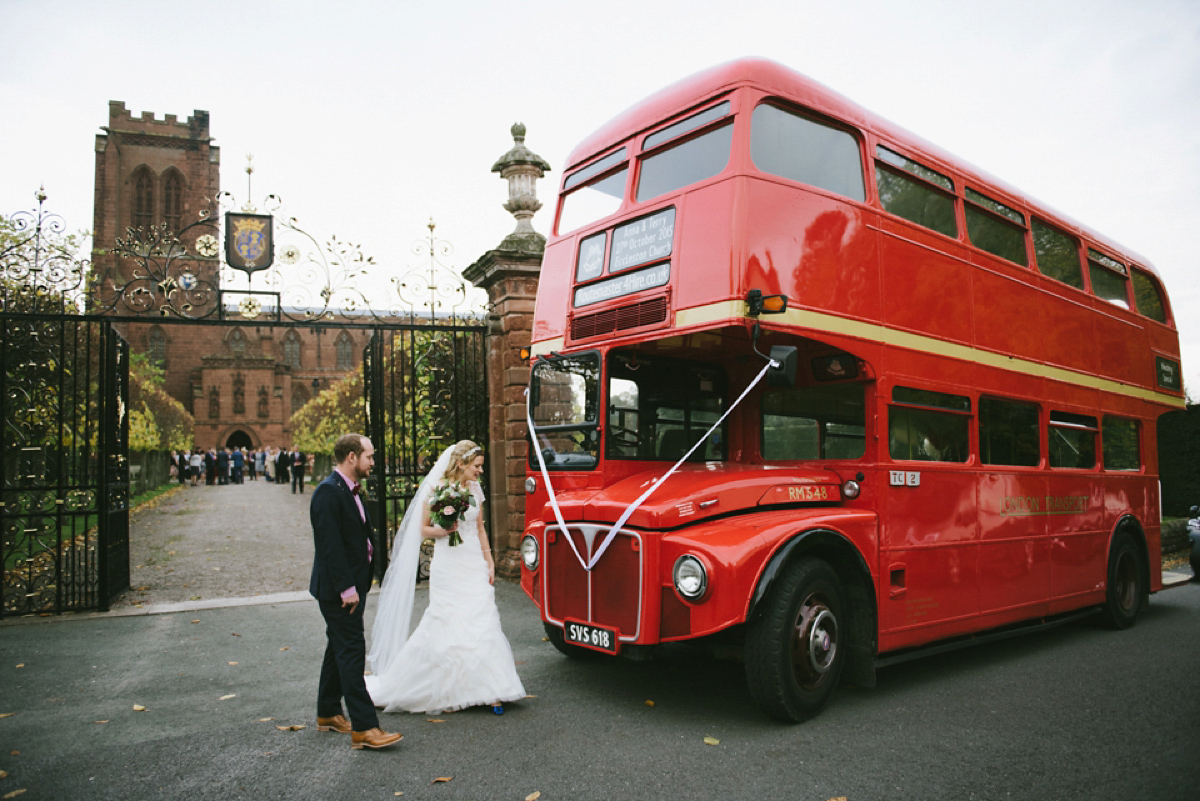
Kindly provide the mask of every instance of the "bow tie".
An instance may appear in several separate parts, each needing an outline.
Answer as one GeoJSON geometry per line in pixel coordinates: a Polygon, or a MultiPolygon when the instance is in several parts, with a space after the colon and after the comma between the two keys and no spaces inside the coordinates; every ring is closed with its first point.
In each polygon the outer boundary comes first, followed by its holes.
{"type": "Polygon", "coordinates": [[[355,484],[351,489],[352,495],[358,496],[362,494],[361,485],[355,484]]]}

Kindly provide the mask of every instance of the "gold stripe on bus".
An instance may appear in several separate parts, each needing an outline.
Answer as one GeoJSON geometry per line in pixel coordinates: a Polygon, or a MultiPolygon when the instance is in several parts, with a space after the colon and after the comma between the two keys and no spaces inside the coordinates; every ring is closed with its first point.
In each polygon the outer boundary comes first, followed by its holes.
{"type": "MultiPolygon", "coordinates": [[[[780,315],[770,317],[790,325],[847,336],[975,363],[1004,370],[1027,374],[1130,397],[1185,408],[1185,399],[1068,369],[1052,366],[878,325],[807,310],[790,309],[780,315]]],[[[745,318],[745,303],[741,301],[724,301],[677,311],[675,319],[676,327],[683,328],[708,325],[722,321],[740,324],[745,318]]]]}

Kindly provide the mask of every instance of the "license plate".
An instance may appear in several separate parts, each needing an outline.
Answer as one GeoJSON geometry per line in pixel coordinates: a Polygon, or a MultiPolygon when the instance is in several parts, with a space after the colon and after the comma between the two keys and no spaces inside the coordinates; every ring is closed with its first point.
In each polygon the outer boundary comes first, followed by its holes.
{"type": "Polygon", "coordinates": [[[566,643],[580,646],[607,653],[614,654],[618,652],[619,644],[616,630],[590,624],[568,620],[564,622],[564,639],[566,643]]]}

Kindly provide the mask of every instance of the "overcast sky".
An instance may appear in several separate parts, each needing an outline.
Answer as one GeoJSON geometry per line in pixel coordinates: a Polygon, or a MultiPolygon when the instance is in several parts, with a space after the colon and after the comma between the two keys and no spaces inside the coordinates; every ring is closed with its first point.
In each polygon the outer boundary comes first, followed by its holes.
{"type": "MultiPolygon", "coordinates": [[[[387,2],[0,0],[0,214],[32,208],[39,184],[72,230],[92,227],[94,137],[107,122],[108,101],[121,99],[131,111],[186,116],[207,109],[222,161],[221,187],[246,202],[245,154],[254,154],[253,203],[273,192],[313,234],[356,242],[385,269],[398,272],[427,263],[412,251],[433,218],[437,236],[454,245],[449,265],[461,270],[498,243],[515,225],[502,205],[507,187],[489,168],[512,144],[508,128],[518,119],[528,126],[527,145],[553,166],[538,195],[550,206],[566,155],[590,132],[649,93],[701,69],[744,55],[765,56],[807,74],[1145,256],[1163,276],[1183,339],[1185,379],[1193,397],[1200,395],[1200,285],[1193,234],[1200,219],[1200,0],[788,0],[584,1],[394,0],[387,2]]],[[[551,215],[546,208],[533,221],[546,234],[551,215]]]]}

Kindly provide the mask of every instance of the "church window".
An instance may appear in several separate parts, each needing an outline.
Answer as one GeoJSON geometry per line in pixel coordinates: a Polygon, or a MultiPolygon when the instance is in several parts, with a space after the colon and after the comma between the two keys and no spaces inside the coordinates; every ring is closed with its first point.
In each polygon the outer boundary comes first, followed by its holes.
{"type": "Polygon", "coordinates": [[[293,368],[298,368],[301,366],[300,361],[300,340],[295,331],[289,331],[285,338],[283,343],[284,357],[284,364],[293,368]]]}
{"type": "Polygon", "coordinates": [[[161,328],[155,326],[148,331],[147,338],[147,350],[149,359],[151,363],[160,368],[164,368],[166,360],[166,350],[167,346],[165,334],[161,328]]]}
{"type": "Polygon", "coordinates": [[[308,400],[308,392],[299,384],[292,388],[292,413],[295,414],[308,400]]]}
{"type": "Polygon", "coordinates": [[[154,183],[149,168],[141,167],[133,175],[133,200],[132,227],[148,231],[154,223],[154,183]]]}
{"type": "Polygon", "coordinates": [[[240,329],[234,329],[230,335],[228,340],[228,344],[231,352],[236,356],[244,356],[246,349],[246,337],[240,329]]]}
{"type": "Polygon", "coordinates": [[[177,235],[182,228],[183,196],[183,181],[179,171],[171,170],[167,175],[164,182],[163,203],[163,220],[170,232],[177,235]]]}
{"type": "Polygon", "coordinates": [[[336,368],[339,370],[349,370],[353,368],[353,341],[348,332],[342,331],[336,341],[336,368]]]}

